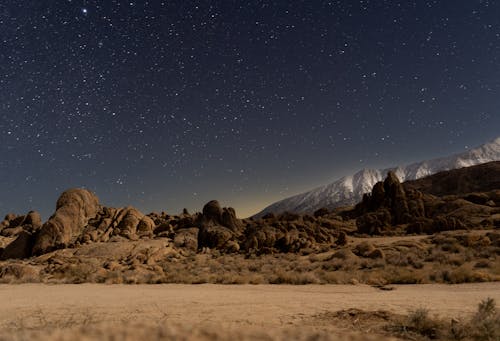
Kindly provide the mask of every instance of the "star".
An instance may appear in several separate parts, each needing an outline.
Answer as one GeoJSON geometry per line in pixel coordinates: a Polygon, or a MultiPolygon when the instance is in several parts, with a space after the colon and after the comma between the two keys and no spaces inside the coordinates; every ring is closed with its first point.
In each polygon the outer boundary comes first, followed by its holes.
{"type": "Polygon", "coordinates": [[[88,13],[88,9],[86,8],[82,8],[81,10],[82,14],[87,15],[88,13]]]}

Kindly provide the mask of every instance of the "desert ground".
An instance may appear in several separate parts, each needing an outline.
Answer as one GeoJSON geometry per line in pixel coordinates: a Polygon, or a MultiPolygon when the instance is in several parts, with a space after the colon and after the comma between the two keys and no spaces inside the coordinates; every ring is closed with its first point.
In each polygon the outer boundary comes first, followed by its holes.
{"type": "Polygon", "coordinates": [[[92,284],[70,285],[25,284],[0,286],[0,326],[2,339],[70,339],[79,335],[82,340],[97,338],[112,339],[119,336],[116,331],[124,332],[124,338],[134,339],[141,336],[145,330],[159,339],[229,339],[233,336],[246,339],[283,339],[293,336],[299,339],[308,339],[314,335],[319,339],[365,339],[369,337],[384,339],[388,337],[380,327],[381,323],[389,322],[393,316],[402,316],[418,309],[428,309],[430,316],[438,317],[444,321],[467,318],[473,315],[479,302],[488,297],[500,302],[500,282],[451,285],[438,284],[416,285],[396,285],[382,289],[366,285],[215,285],[211,284],[193,285],[174,284],[158,285],[112,285],[92,284]],[[363,335],[358,334],[362,329],[363,335]]]}

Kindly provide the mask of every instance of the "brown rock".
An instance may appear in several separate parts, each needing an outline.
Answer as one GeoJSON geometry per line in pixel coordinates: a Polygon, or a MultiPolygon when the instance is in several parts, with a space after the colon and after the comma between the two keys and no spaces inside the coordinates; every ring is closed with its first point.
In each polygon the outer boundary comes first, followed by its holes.
{"type": "Polygon", "coordinates": [[[90,219],[95,217],[99,210],[99,201],[96,195],[85,189],[71,189],[64,192],[59,198],[56,205],[56,211],[52,217],[42,226],[36,239],[33,249],[33,254],[42,254],[50,251],[54,249],[66,247],[77,239],[80,235],[90,219]]]}
{"type": "Polygon", "coordinates": [[[355,254],[349,249],[343,249],[336,251],[331,257],[331,259],[340,259],[345,260],[350,259],[357,258],[355,254]]]}
{"type": "Polygon", "coordinates": [[[357,231],[360,233],[372,235],[377,234],[381,234],[386,228],[391,226],[391,221],[392,219],[390,211],[386,209],[380,209],[375,212],[367,213],[356,219],[357,231]]]}
{"type": "Polygon", "coordinates": [[[17,215],[13,213],[9,213],[5,216],[4,220],[9,221],[9,222],[14,220],[17,216],[17,215]]]}
{"type": "Polygon", "coordinates": [[[174,246],[179,247],[186,248],[195,252],[198,248],[198,239],[199,229],[194,227],[191,228],[184,228],[176,231],[174,238],[174,246]]]}
{"type": "Polygon", "coordinates": [[[335,242],[336,245],[340,246],[344,246],[348,243],[348,239],[347,235],[344,231],[340,231],[335,242]]]}
{"type": "Polygon", "coordinates": [[[213,200],[209,202],[203,207],[203,214],[204,218],[218,222],[220,221],[222,214],[222,209],[218,201],[217,200],[213,200]]]}
{"type": "Polygon", "coordinates": [[[221,224],[226,227],[227,227],[234,232],[239,230],[243,227],[241,222],[236,216],[235,210],[233,208],[229,207],[230,208],[224,208],[222,213],[221,220],[221,224]]]}
{"type": "Polygon", "coordinates": [[[367,258],[376,259],[384,259],[385,257],[385,255],[383,251],[379,249],[374,249],[374,250],[367,254],[366,256],[367,258]]]}
{"type": "Polygon", "coordinates": [[[326,208],[321,208],[317,210],[313,213],[314,217],[321,217],[326,215],[329,214],[329,210],[326,208]]]}
{"type": "Polygon", "coordinates": [[[22,226],[19,226],[15,227],[11,227],[5,228],[1,231],[1,235],[7,237],[11,237],[19,235],[24,229],[22,226]]]}
{"type": "Polygon", "coordinates": [[[36,211],[30,211],[27,215],[23,223],[23,224],[27,224],[31,225],[34,230],[38,229],[42,227],[42,220],[40,214],[36,211]]]}
{"type": "Polygon", "coordinates": [[[363,257],[367,257],[369,254],[375,250],[375,248],[370,242],[366,241],[364,241],[356,246],[353,251],[356,255],[363,257]]]}
{"type": "Polygon", "coordinates": [[[409,210],[405,192],[403,187],[394,172],[389,172],[384,182],[384,189],[386,193],[386,198],[390,199],[390,206],[394,224],[401,224],[405,223],[409,221],[409,210]]]}
{"type": "Polygon", "coordinates": [[[153,238],[153,232],[155,228],[155,224],[153,220],[149,217],[148,216],[144,216],[139,222],[137,226],[137,235],[142,238],[147,237],[151,238],[152,236],[153,238]]]}
{"type": "Polygon", "coordinates": [[[32,249],[34,241],[33,235],[25,231],[22,231],[15,240],[5,247],[0,257],[1,260],[12,259],[18,259],[27,258],[31,256],[32,249]]]}
{"type": "Polygon", "coordinates": [[[198,245],[200,248],[205,247],[219,249],[223,249],[228,241],[232,239],[234,235],[230,229],[226,227],[217,225],[207,226],[199,230],[198,245]]]}

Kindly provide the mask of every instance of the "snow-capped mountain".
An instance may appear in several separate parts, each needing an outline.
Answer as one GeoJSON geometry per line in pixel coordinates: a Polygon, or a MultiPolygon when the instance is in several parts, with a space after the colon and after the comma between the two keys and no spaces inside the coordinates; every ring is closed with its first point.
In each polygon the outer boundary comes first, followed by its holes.
{"type": "Polygon", "coordinates": [[[300,213],[311,213],[318,209],[323,207],[332,208],[349,205],[353,205],[361,200],[364,193],[370,192],[375,183],[383,180],[389,170],[395,171],[401,181],[413,180],[427,176],[442,171],[471,166],[493,161],[500,161],[500,136],[494,140],[479,147],[465,152],[447,157],[440,158],[414,163],[406,166],[402,166],[383,169],[364,169],[352,175],[346,176],[330,184],[319,187],[307,192],[290,197],[277,202],[267,207],[255,216],[259,217],[267,213],[280,213],[286,211],[300,213]]]}

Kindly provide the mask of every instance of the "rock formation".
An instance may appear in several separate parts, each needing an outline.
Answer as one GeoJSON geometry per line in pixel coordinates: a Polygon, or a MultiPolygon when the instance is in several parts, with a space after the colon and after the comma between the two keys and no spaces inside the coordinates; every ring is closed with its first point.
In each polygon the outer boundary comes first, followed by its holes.
{"type": "MultiPolygon", "coordinates": [[[[407,233],[433,233],[443,231],[471,228],[481,228],[481,225],[488,226],[494,226],[494,221],[479,219],[473,217],[490,216],[495,213],[500,202],[498,191],[465,194],[461,196],[451,195],[440,197],[424,193],[416,189],[420,186],[424,188],[434,180],[426,178],[419,182],[412,182],[409,186],[400,183],[394,173],[390,171],[385,181],[375,184],[371,193],[364,196],[362,202],[358,204],[349,215],[356,218],[357,232],[365,234],[395,234],[400,226],[407,233]]],[[[468,173],[468,170],[453,170],[454,174],[468,173]]],[[[438,174],[430,177],[447,178],[444,174],[438,174]]]]}
{"type": "Polygon", "coordinates": [[[98,199],[96,195],[85,189],[71,189],[64,192],[59,198],[56,205],[56,211],[52,217],[42,226],[37,236],[33,249],[33,254],[41,254],[59,248],[67,247],[78,238],[90,219],[96,216],[100,208],[98,199]]]}

